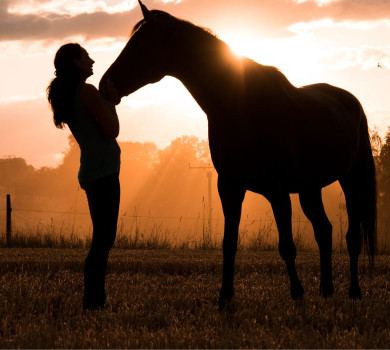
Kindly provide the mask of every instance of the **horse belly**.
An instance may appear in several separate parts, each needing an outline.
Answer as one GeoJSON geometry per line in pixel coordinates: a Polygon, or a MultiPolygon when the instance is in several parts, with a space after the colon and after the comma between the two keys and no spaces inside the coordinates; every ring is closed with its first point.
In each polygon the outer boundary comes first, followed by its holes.
{"type": "Polygon", "coordinates": [[[349,125],[347,120],[339,120],[335,117],[328,117],[320,118],[310,129],[310,126],[304,129],[301,134],[299,151],[300,155],[299,160],[300,173],[307,174],[308,179],[316,177],[318,181],[325,182],[334,181],[346,174],[351,167],[357,156],[359,140],[358,130],[354,125],[349,125]]]}
{"type": "Polygon", "coordinates": [[[229,135],[226,131],[222,136],[219,134],[215,135],[209,132],[209,138],[211,155],[215,168],[220,176],[227,176],[233,180],[243,184],[249,189],[257,188],[257,192],[277,186],[290,187],[295,184],[299,178],[297,175],[297,164],[295,155],[290,147],[286,152],[279,142],[275,144],[272,137],[263,135],[255,138],[256,142],[250,142],[250,132],[245,133],[245,136],[240,137],[237,129],[229,135]]]}

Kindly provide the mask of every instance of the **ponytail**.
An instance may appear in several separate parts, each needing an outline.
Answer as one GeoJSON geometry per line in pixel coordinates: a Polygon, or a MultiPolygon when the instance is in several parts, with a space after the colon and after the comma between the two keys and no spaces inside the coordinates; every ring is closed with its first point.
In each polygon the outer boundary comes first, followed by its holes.
{"type": "Polygon", "coordinates": [[[75,94],[77,88],[82,82],[82,77],[79,71],[75,65],[74,60],[79,59],[82,54],[82,47],[76,43],[70,43],[60,47],[55,56],[54,63],[56,76],[50,83],[46,90],[49,103],[53,112],[53,120],[56,127],[62,129],[71,117],[71,102],[75,94]]]}

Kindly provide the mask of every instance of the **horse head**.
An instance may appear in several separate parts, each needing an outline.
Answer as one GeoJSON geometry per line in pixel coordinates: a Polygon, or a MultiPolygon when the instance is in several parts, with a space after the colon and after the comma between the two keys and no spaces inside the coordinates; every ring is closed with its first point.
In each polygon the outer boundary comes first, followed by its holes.
{"type": "Polygon", "coordinates": [[[121,98],[130,94],[142,87],[148,84],[160,81],[164,76],[169,74],[169,69],[172,65],[172,40],[174,40],[175,33],[178,20],[174,17],[165,12],[157,10],[148,10],[144,4],[139,1],[144,18],[135,25],[129,40],[121,53],[105,73],[101,79],[99,87],[108,79],[114,83],[118,91],[121,98]]]}

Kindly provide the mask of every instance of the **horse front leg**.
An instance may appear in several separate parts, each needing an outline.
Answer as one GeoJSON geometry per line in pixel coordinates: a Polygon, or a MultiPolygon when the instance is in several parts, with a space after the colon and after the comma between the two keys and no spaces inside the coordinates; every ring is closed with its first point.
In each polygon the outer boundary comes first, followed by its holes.
{"type": "Polygon", "coordinates": [[[290,281],[290,292],[293,300],[303,298],[304,290],[298,278],[295,265],[296,253],[296,248],[293,240],[291,218],[292,215],[291,210],[291,202],[289,193],[275,193],[267,194],[266,198],[270,201],[273,211],[279,234],[279,252],[286,265],[290,281]]]}
{"type": "Polygon", "coordinates": [[[227,177],[219,176],[218,181],[218,189],[222,205],[225,220],[223,244],[223,270],[222,283],[219,300],[219,310],[221,311],[227,307],[234,295],[234,267],[237,248],[238,232],[241,214],[242,202],[246,192],[244,188],[227,177]]]}

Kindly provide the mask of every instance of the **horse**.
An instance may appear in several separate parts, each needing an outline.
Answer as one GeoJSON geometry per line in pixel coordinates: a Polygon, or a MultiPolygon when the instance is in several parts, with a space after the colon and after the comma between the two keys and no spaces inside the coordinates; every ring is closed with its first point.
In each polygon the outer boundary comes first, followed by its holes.
{"type": "Polygon", "coordinates": [[[325,212],[322,199],[322,188],[338,180],[345,196],[349,224],[346,239],[350,262],[350,275],[349,298],[360,299],[362,295],[358,279],[358,259],[363,245],[372,265],[376,248],[376,190],[375,169],[366,117],[359,100],[346,90],[323,83],[296,87],[275,67],[262,65],[248,58],[236,56],[228,45],[207,29],[159,10],[150,10],[139,0],[143,17],[134,27],[129,40],[119,55],[102,77],[100,87],[109,79],[114,83],[121,98],[130,94],[148,84],[158,82],[165,76],[172,76],[181,81],[207,116],[209,145],[212,160],[218,175],[218,190],[224,215],[223,260],[222,282],[219,297],[219,310],[227,308],[234,295],[234,268],[242,203],[247,190],[263,195],[271,204],[279,235],[278,251],[285,263],[290,282],[291,299],[301,299],[305,293],[295,267],[296,249],[293,239],[290,193],[297,193],[304,213],[312,224],[320,255],[320,294],[327,299],[334,294],[332,274],[332,226],[325,212]]]}

